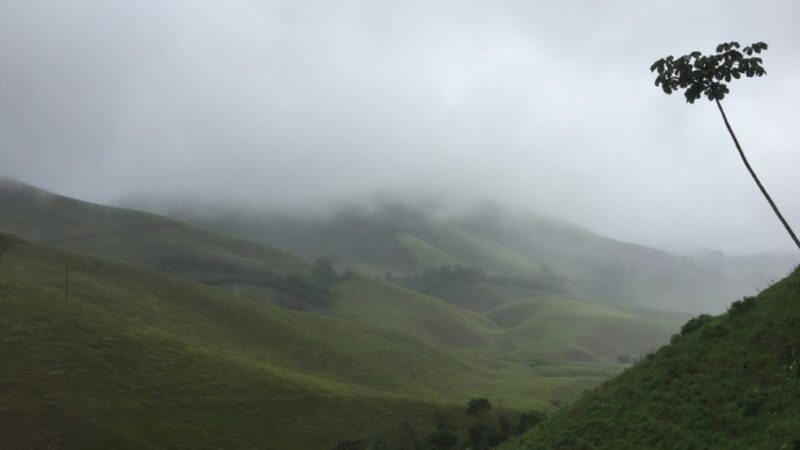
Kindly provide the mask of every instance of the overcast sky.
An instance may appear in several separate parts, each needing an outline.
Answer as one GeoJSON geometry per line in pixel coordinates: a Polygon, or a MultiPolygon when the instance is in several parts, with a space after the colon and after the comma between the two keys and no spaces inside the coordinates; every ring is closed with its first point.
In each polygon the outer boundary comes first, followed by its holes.
{"type": "Polygon", "coordinates": [[[705,247],[731,252],[792,251],[792,245],[745,170],[713,104],[704,100],[688,106],[680,95],[666,96],[654,87],[649,65],[662,55],[711,50],[722,41],[765,41],[771,46],[764,56],[768,77],[738,81],[723,104],[752,163],[788,219],[800,229],[800,25],[799,1],[558,1],[221,1],[0,0],[0,174],[78,198],[107,203],[133,192],[190,194],[272,205],[319,204],[381,190],[454,193],[460,197],[498,199],[569,220],[614,238],[682,251],[705,247]]]}

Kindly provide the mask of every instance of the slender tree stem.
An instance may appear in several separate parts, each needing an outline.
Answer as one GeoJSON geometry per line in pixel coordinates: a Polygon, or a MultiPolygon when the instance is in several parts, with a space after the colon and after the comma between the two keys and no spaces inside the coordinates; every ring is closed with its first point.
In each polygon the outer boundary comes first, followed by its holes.
{"type": "Polygon", "coordinates": [[[716,103],[724,121],[726,127],[733,141],[744,164],[751,176],[779,219],[798,248],[800,249],[800,241],[788,223],[785,219],[772,199],[762,184],[749,163],[731,127],[724,111],[718,99],[714,99],[716,103]]]}

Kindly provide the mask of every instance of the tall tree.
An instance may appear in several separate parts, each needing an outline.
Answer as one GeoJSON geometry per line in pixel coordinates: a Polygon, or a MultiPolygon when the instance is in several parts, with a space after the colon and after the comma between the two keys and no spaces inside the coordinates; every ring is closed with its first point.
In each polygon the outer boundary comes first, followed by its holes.
{"type": "Polygon", "coordinates": [[[768,49],[767,43],[757,42],[743,48],[736,42],[729,42],[718,45],[714,54],[705,55],[697,51],[676,58],[671,55],[656,61],[650,68],[651,72],[657,72],[655,85],[660,86],[667,95],[682,88],[687,102],[691,103],[705,95],[709,100],[716,103],[725,125],[746,168],[778,218],[795,244],[800,250],[800,241],[757,176],[746,157],[728,120],[720,101],[730,92],[726,85],[734,79],[739,79],[743,76],[750,78],[763,76],[767,73],[762,66],[762,59],[756,55],[768,49]]]}

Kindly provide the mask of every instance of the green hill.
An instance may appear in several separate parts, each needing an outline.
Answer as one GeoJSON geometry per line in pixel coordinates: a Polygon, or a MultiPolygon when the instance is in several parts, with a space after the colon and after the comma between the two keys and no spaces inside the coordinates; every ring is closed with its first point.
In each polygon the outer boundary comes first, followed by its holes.
{"type": "Polygon", "coordinates": [[[773,280],[783,277],[790,268],[786,258],[764,255],[744,257],[688,257],[604,237],[574,224],[495,205],[485,205],[457,214],[445,214],[435,208],[398,201],[379,202],[361,207],[343,207],[326,214],[281,213],[245,210],[230,205],[217,208],[166,199],[150,201],[130,199],[128,204],[164,211],[175,217],[267,244],[309,258],[324,256],[333,260],[337,265],[376,275],[412,276],[442,265],[460,265],[480,268],[493,275],[540,279],[544,272],[567,278],[569,295],[581,293],[603,303],[690,312],[722,311],[728,299],[753,294],[773,280]]]}
{"type": "Polygon", "coordinates": [[[54,194],[13,180],[0,178],[0,232],[14,234],[29,241],[161,271],[182,272],[190,276],[201,276],[205,273],[218,273],[224,270],[278,273],[295,273],[307,270],[307,264],[297,257],[267,246],[199,228],[171,219],[142,212],[93,204],[54,194]]]}
{"type": "Polygon", "coordinates": [[[300,258],[267,246],[220,233],[206,230],[171,219],[142,212],[93,204],[57,195],[13,180],[0,178],[0,232],[11,233],[33,242],[113,261],[121,262],[240,292],[244,292],[275,303],[303,303],[295,299],[304,295],[305,286],[291,275],[303,274],[309,270],[308,264],[300,258]]]}
{"type": "Polygon", "coordinates": [[[95,259],[23,243],[0,234],[1,244],[13,243],[0,265],[0,448],[56,447],[83,448],[191,448],[256,447],[268,442],[278,448],[328,448],[339,439],[364,431],[392,434],[402,421],[426,424],[437,410],[451,411],[471,396],[482,392],[491,374],[479,363],[405,335],[360,323],[320,317],[235,298],[216,290],[105,261],[99,267],[95,259]],[[69,265],[69,294],[65,299],[66,261],[69,265]]]}
{"type": "MultiPolygon", "coordinates": [[[[253,446],[264,439],[279,448],[328,448],[344,437],[379,435],[393,438],[392,448],[405,448],[414,429],[418,439],[430,430],[438,412],[457,424],[467,422],[462,406],[472,397],[487,397],[508,414],[547,407],[552,400],[569,401],[624,368],[619,356],[634,356],[663,343],[680,324],[682,317],[594,304],[554,293],[562,290],[562,278],[541,268],[529,278],[489,277],[467,268],[430,269],[431,280],[462,272],[480,274],[478,283],[468,279],[428,284],[418,293],[400,285],[414,280],[394,277],[395,284],[356,274],[336,275],[325,283],[325,301],[302,304],[303,313],[269,305],[316,295],[316,282],[304,261],[272,248],[145,213],[89,204],[7,181],[0,184],[0,230],[15,231],[44,247],[1,234],[0,247],[14,245],[0,260],[0,359],[12,362],[0,371],[0,424],[11,424],[0,438],[29,447],[51,446],[82,447],[96,441],[115,447],[253,446]],[[63,296],[68,261],[70,284],[67,300],[63,296]],[[183,433],[198,434],[183,446],[183,433]]],[[[519,264],[519,255],[457,230],[445,229],[452,243],[432,235],[425,240],[409,233],[397,237],[417,264],[461,263],[493,252],[495,264],[519,264]]]]}
{"type": "Polygon", "coordinates": [[[338,299],[324,313],[345,319],[369,323],[410,334],[426,341],[458,348],[492,349],[496,347],[495,341],[502,330],[482,315],[456,307],[437,299],[397,286],[369,279],[358,278],[339,284],[334,290],[338,299]]]}
{"type": "Polygon", "coordinates": [[[0,448],[217,448],[221,447],[330,448],[345,437],[379,435],[389,437],[393,448],[406,448],[403,439],[413,429],[417,438],[429,432],[439,412],[456,424],[468,421],[462,409],[467,399],[486,395],[508,412],[544,407],[552,399],[571,399],[621,368],[618,364],[583,363],[536,366],[506,358],[497,341],[502,330],[484,317],[410,291],[373,280],[353,278],[336,285],[337,296],[327,316],[287,310],[172,277],[33,244],[0,233],[0,248],[9,248],[0,258],[0,433],[0,448]],[[65,295],[67,269],[70,287],[65,295]]]}
{"type": "Polygon", "coordinates": [[[535,363],[565,361],[589,361],[602,362],[625,361],[659,347],[666,342],[688,315],[682,314],[602,305],[541,291],[509,282],[505,283],[491,279],[471,281],[448,281],[429,287],[430,295],[443,299],[460,307],[479,312],[501,330],[497,343],[505,350],[508,357],[535,363]]]}
{"type": "Polygon", "coordinates": [[[586,394],[577,402],[516,442],[506,445],[503,449],[676,449],[697,449],[714,448],[737,449],[761,448],[780,449],[800,448],[800,269],[757,296],[734,302],[726,313],[718,317],[700,316],[688,322],[670,344],[642,359],[635,366],[586,394]]]}

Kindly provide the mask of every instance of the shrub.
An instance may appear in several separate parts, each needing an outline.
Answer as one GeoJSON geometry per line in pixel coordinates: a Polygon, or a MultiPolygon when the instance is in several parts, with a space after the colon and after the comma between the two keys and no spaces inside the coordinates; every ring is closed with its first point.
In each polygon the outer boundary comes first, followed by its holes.
{"type": "Polygon", "coordinates": [[[486,398],[474,398],[469,401],[467,407],[467,414],[474,417],[478,417],[486,415],[490,411],[492,407],[490,401],[486,398]]]}
{"type": "Polygon", "coordinates": [[[529,411],[522,414],[519,419],[514,431],[518,435],[519,435],[541,423],[543,419],[543,413],[536,411],[529,411]]]}
{"type": "Polygon", "coordinates": [[[701,314],[691,319],[685,324],[681,327],[680,334],[685,335],[691,333],[699,329],[714,318],[710,315],[706,314],[701,314]]]}
{"type": "Polygon", "coordinates": [[[753,308],[756,302],[756,297],[749,296],[737,301],[735,301],[730,305],[728,309],[728,313],[730,316],[734,316],[753,308]]]}
{"type": "Polygon", "coordinates": [[[428,436],[427,442],[433,446],[437,449],[442,450],[447,450],[452,448],[456,446],[458,439],[456,435],[449,430],[440,428],[435,431],[428,436]]]}

